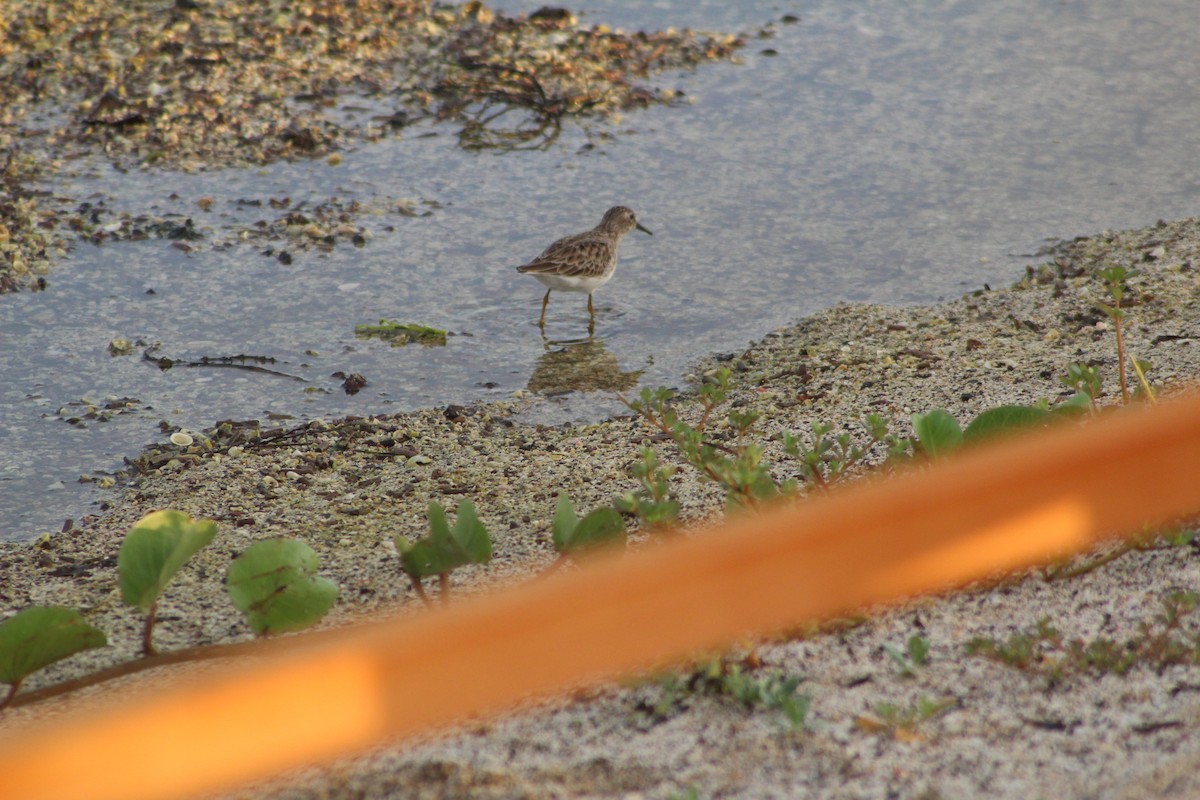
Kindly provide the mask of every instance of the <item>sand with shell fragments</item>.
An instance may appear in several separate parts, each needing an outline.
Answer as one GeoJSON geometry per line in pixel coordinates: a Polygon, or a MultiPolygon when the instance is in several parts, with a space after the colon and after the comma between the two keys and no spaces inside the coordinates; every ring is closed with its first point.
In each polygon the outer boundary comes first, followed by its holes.
{"type": "MultiPolygon", "coordinates": [[[[231,797],[447,797],[526,798],[695,797],[948,798],[1180,798],[1200,795],[1200,665],[1135,666],[1123,675],[1071,672],[1058,681],[965,654],[972,637],[1006,637],[1047,617],[1067,638],[1128,640],[1157,615],[1170,592],[1200,589],[1200,564],[1194,546],[1162,546],[1127,554],[1079,578],[1049,582],[1036,575],[989,590],[919,600],[826,635],[759,645],[763,669],[803,677],[799,691],[812,698],[807,729],[789,730],[778,713],[699,691],[669,697],[660,683],[601,687],[525,711],[234,792],[231,797]],[[940,704],[942,712],[900,731],[879,725],[881,702],[905,710],[923,702],[940,704]],[[928,664],[905,677],[886,653],[918,634],[931,644],[928,664]]],[[[140,620],[120,605],[114,561],[121,536],[144,512],[169,506],[219,521],[220,537],[185,568],[164,599],[158,636],[162,648],[247,639],[249,633],[222,596],[223,567],[250,542],[274,535],[299,536],[312,545],[342,592],[328,625],[396,608],[411,613],[420,608],[398,569],[391,535],[422,535],[426,502],[472,498],[496,543],[493,565],[455,575],[455,590],[468,593],[529,577],[550,563],[549,522],[557,492],[567,490],[579,508],[598,506],[635,487],[628,470],[648,429],[631,417],[585,427],[531,427],[512,421],[527,399],[446,413],[441,409],[307,426],[246,442],[236,454],[186,453],[128,487],[106,515],[49,541],[0,547],[0,600],[8,609],[55,602],[78,608],[107,633],[113,646],[62,663],[30,679],[30,689],[133,657],[140,620]]],[[[797,472],[772,439],[781,430],[805,431],[821,420],[861,435],[861,414],[879,412],[904,435],[909,414],[942,406],[964,423],[985,407],[1064,395],[1059,379],[1070,361],[1096,365],[1111,399],[1116,390],[1114,332],[1094,303],[1105,298],[1093,269],[1117,262],[1139,273],[1129,281],[1127,346],[1152,363],[1155,388],[1181,385],[1198,377],[1200,222],[1188,220],[1130,232],[1106,233],[1060,246],[1019,285],[929,307],[841,306],[767,335],[742,352],[717,356],[696,366],[697,378],[723,365],[733,370],[732,404],[762,411],[757,433],[777,479],[797,472]]],[[[720,493],[683,469],[674,481],[687,520],[719,516],[720,493]]],[[[14,709],[3,728],[85,702],[78,697],[14,709]]],[[[1200,621],[1188,616],[1179,635],[1200,633],[1200,621]]],[[[661,460],[675,460],[670,444],[656,443],[661,460]]]]}

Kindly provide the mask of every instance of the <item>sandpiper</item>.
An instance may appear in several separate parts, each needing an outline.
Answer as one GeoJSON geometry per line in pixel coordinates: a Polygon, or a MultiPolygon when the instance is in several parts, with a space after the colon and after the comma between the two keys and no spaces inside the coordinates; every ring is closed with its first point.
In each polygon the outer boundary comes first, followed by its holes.
{"type": "Polygon", "coordinates": [[[631,210],[623,206],[614,206],[607,211],[599,225],[589,231],[569,236],[556,241],[530,263],[517,267],[518,272],[532,275],[548,288],[543,300],[539,327],[544,330],[545,316],[551,290],[588,293],[589,331],[594,325],[594,309],[591,294],[613,277],[617,262],[617,248],[621,237],[635,228],[652,235],[651,231],[640,224],[631,210]]]}

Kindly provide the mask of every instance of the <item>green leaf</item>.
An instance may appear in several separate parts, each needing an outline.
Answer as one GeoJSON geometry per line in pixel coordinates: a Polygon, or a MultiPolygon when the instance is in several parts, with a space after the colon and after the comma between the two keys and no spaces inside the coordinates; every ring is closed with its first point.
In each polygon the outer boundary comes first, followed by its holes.
{"type": "Polygon", "coordinates": [[[566,554],[576,554],[582,551],[613,543],[625,544],[626,532],[624,522],[619,513],[612,507],[600,507],[592,511],[580,520],[563,538],[561,544],[556,540],[555,545],[558,552],[566,554]]]}
{"type": "Polygon", "coordinates": [[[965,440],[979,440],[1047,423],[1053,418],[1051,413],[1045,410],[1029,406],[1008,405],[987,409],[976,416],[967,427],[963,434],[965,440]]]}
{"type": "Polygon", "coordinates": [[[226,578],[227,590],[235,606],[244,613],[255,634],[260,636],[304,629],[318,622],[332,606],[336,598],[337,588],[333,582],[315,575],[318,565],[316,553],[300,540],[279,538],[260,541],[250,546],[228,568],[226,578]]]}
{"type": "Polygon", "coordinates": [[[923,666],[927,661],[930,645],[928,640],[918,635],[914,635],[907,641],[907,652],[910,659],[915,666],[923,666]]]}
{"type": "Polygon", "coordinates": [[[0,624],[0,683],[16,684],[29,674],[78,652],[107,645],[105,634],[88,623],[77,611],[62,607],[28,607],[0,624]]]}
{"type": "Polygon", "coordinates": [[[647,526],[666,525],[675,522],[679,515],[679,503],[674,500],[665,500],[659,501],[643,500],[638,502],[636,512],[647,526]]]}
{"type": "Polygon", "coordinates": [[[126,536],[119,551],[118,560],[119,584],[125,604],[139,606],[145,613],[156,602],[166,585],[185,562],[196,552],[208,544],[216,534],[216,523],[210,520],[192,520],[187,514],[177,511],[157,511],[146,516],[135,525],[126,536]]]}
{"type": "Polygon", "coordinates": [[[565,551],[566,542],[568,542],[571,534],[579,523],[579,519],[566,492],[560,492],[552,524],[552,539],[556,551],[561,553],[565,551]]]}
{"type": "Polygon", "coordinates": [[[458,566],[468,562],[459,558],[457,549],[444,541],[436,542],[430,536],[415,543],[410,542],[398,535],[393,539],[400,554],[402,569],[412,577],[419,579],[451,571],[458,566]]]}
{"type": "Polygon", "coordinates": [[[456,568],[470,563],[485,564],[491,559],[491,544],[485,528],[479,521],[470,500],[464,500],[458,508],[456,524],[452,530],[449,526],[445,512],[441,505],[435,501],[430,502],[428,508],[430,535],[415,543],[408,542],[403,536],[397,535],[393,540],[401,557],[402,569],[413,578],[420,579],[449,572],[456,568]]]}
{"type": "Polygon", "coordinates": [[[431,501],[428,506],[427,511],[427,516],[429,521],[430,533],[430,538],[434,541],[440,543],[445,543],[451,541],[451,535],[449,525],[444,508],[440,504],[435,501],[431,501]]]}
{"type": "Polygon", "coordinates": [[[943,455],[961,445],[963,434],[956,420],[947,411],[936,409],[926,414],[914,414],[912,418],[913,429],[922,448],[929,456],[943,455]]]}
{"type": "Polygon", "coordinates": [[[459,505],[456,511],[456,523],[451,532],[453,538],[465,551],[473,563],[485,564],[491,559],[491,543],[485,528],[477,517],[473,503],[468,499],[464,499],[459,505]]]}

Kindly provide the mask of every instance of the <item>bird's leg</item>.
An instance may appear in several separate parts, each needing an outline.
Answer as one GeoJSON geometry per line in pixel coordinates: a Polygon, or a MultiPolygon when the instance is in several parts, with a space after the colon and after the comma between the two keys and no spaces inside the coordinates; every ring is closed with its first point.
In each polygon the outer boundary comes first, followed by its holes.
{"type": "Polygon", "coordinates": [[[539,322],[539,327],[544,329],[545,314],[546,312],[551,291],[548,289],[543,299],[541,315],[539,322]]]}
{"type": "Polygon", "coordinates": [[[590,292],[588,295],[588,309],[590,318],[593,323],[594,321],[594,311],[592,294],[590,292]]]}

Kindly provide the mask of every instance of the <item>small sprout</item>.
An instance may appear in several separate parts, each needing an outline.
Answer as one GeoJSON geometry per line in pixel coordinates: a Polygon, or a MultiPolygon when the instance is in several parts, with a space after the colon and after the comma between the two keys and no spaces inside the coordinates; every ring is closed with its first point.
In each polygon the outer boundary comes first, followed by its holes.
{"type": "Polygon", "coordinates": [[[1061,383],[1068,388],[1074,390],[1076,394],[1062,405],[1069,404],[1080,405],[1083,401],[1078,397],[1083,394],[1089,402],[1092,413],[1098,413],[1097,401],[1101,393],[1102,385],[1100,377],[1094,367],[1081,363],[1070,363],[1067,368],[1067,374],[1060,379],[1061,383]]]}
{"type": "Polygon", "coordinates": [[[781,711],[793,730],[802,730],[805,726],[811,698],[806,695],[795,695],[796,690],[802,681],[800,676],[788,675],[778,672],[769,673],[761,677],[749,674],[738,665],[723,662],[720,674],[712,679],[718,693],[727,694],[748,708],[764,707],[781,711]]]}
{"type": "Polygon", "coordinates": [[[1112,304],[1100,303],[1096,304],[1113,322],[1116,337],[1117,357],[1119,367],[1118,371],[1123,401],[1127,405],[1130,400],[1126,376],[1123,325],[1125,313],[1121,306],[1125,290],[1124,280],[1134,274],[1117,265],[1097,270],[1096,275],[1105,285],[1105,289],[1112,300],[1112,304]]]}
{"type": "Polygon", "coordinates": [[[985,657],[1022,670],[1031,669],[1040,662],[1046,644],[1056,644],[1061,642],[1061,638],[1057,630],[1050,625],[1048,618],[1043,617],[1037,623],[1034,631],[1026,633],[1015,633],[1003,642],[987,637],[978,637],[969,641],[966,646],[967,654],[985,657]]]}
{"type": "Polygon", "coordinates": [[[885,652],[897,666],[902,677],[915,677],[917,669],[926,666],[928,659],[929,641],[918,635],[913,635],[907,642],[904,652],[888,644],[884,644],[883,648],[885,652]]]}
{"type": "Polygon", "coordinates": [[[478,519],[472,502],[467,498],[458,505],[455,527],[450,528],[444,508],[434,500],[428,504],[430,535],[412,544],[399,534],[393,540],[400,555],[402,568],[409,577],[417,594],[427,604],[431,604],[422,585],[423,578],[438,576],[441,587],[442,602],[449,600],[449,574],[456,568],[469,564],[487,564],[491,557],[491,542],[485,528],[478,519]]]}
{"type": "Polygon", "coordinates": [[[158,600],[165,587],[182,565],[198,551],[210,543],[216,532],[216,524],[210,520],[194,520],[182,511],[155,511],[138,522],[125,537],[118,555],[118,576],[123,599],[127,605],[136,605],[147,615],[143,630],[142,651],[147,656],[155,654],[152,636],[158,600]]]}
{"type": "Polygon", "coordinates": [[[0,683],[9,684],[9,691],[0,702],[0,711],[11,703],[25,677],[42,668],[81,651],[108,645],[104,633],[89,624],[76,610],[52,606],[27,608],[0,623],[0,683]]]}
{"type": "Polygon", "coordinates": [[[698,393],[703,409],[702,417],[695,427],[699,431],[703,431],[712,411],[726,401],[730,384],[731,370],[727,367],[720,367],[712,377],[711,381],[706,382],[700,386],[698,393]]]}
{"type": "Polygon", "coordinates": [[[873,733],[889,733],[897,741],[913,741],[921,738],[915,729],[920,723],[940,715],[957,706],[959,701],[951,697],[936,699],[922,697],[912,704],[903,707],[889,702],[881,702],[875,705],[875,717],[859,717],[855,723],[862,730],[873,733]]]}
{"type": "Polygon", "coordinates": [[[760,417],[760,412],[754,410],[742,411],[734,409],[730,411],[727,417],[730,424],[736,431],[738,436],[744,436],[760,417]]]}
{"type": "Polygon", "coordinates": [[[332,606],[336,599],[337,587],[332,581],[316,576],[318,561],[315,552],[306,543],[293,539],[276,538],[257,542],[246,549],[229,567],[226,574],[226,586],[232,602],[246,617],[255,634],[261,637],[273,634],[301,630],[318,622],[332,606]]]}
{"type": "Polygon", "coordinates": [[[759,674],[725,658],[717,658],[701,663],[684,674],[670,672],[658,678],[659,699],[654,703],[640,702],[637,712],[652,724],[663,721],[687,705],[689,695],[702,695],[730,698],[751,710],[764,709],[779,711],[793,732],[806,728],[811,699],[809,695],[795,693],[803,677],[774,670],[759,674]]]}

